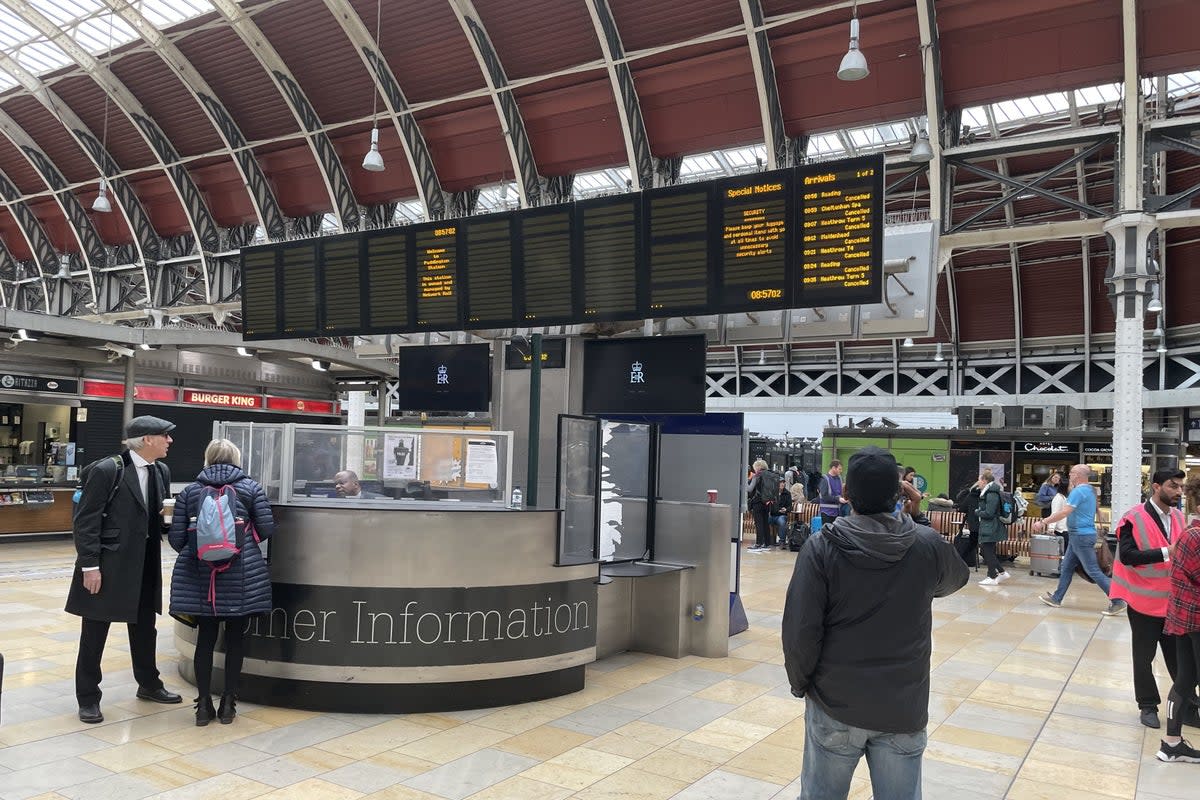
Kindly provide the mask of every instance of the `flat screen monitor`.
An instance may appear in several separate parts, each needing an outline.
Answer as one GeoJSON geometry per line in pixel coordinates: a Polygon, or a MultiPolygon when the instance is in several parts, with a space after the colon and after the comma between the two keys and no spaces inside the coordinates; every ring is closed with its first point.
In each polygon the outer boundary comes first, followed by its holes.
{"type": "Polygon", "coordinates": [[[618,414],[701,414],[705,412],[706,339],[704,335],[674,336],[587,340],[584,346],[584,374],[583,413],[591,415],[618,414]]]}
{"type": "Polygon", "coordinates": [[[398,407],[405,410],[451,412],[488,411],[491,395],[491,369],[490,344],[482,344],[403,347],[398,350],[398,407]]]}

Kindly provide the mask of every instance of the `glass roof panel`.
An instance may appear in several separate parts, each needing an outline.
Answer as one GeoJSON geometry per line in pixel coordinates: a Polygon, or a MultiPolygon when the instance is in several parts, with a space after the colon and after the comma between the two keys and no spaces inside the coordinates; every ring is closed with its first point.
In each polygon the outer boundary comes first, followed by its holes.
{"type": "MultiPolygon", "coordinates": [[[[116,47],[140,38],[135,29],[117,14],[111,13],[106,0],[30,0],[29,7],[69,36],[81,47],[93,55],[101,56],[116,47]]],[[[19,63],[35,75],[40,75],[73,63],[71,57],[39,32],[36,25],[23,19],[19,13],[6,5],[0,5],[0,50],[16,58],[19,63]]],[[[200,0],[134,0],[128,4],[132,10],[143,14],[152,25],[161,29],[213,11],[211,4],[200,0]]],[[[0,75],[0,85],[12,86],[11,76],[0,75]]]]}

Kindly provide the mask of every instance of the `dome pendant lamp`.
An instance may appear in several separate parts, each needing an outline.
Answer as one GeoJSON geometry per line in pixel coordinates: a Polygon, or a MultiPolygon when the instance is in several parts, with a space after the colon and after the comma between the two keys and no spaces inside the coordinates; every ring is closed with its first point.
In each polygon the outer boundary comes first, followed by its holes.
{"type": "MultiPolygon", "coordinates": [[[[385,164],[379,148],[379,132],[377,120],[378,89],[377,86],[373,92],[373,112],[372,117],[373,123],[370,148],[363,160],[362,165],[363,169],[373,172],[381,172],[385,170],[385,164]]],[[[374,43],[380,59],[383,57],[380,44],[382,0],[377,0],[377,19],[374,43]]]]}
{"type": "Polygon", "coordinates": [[[853,8],[850,30],[849,48],[842,60],[837,73],[839,79],[845,81],[856,81],[865,78],[870,74],[867,62],[859,47],[859,21],[857,15],[857,1],[853,8]]]}

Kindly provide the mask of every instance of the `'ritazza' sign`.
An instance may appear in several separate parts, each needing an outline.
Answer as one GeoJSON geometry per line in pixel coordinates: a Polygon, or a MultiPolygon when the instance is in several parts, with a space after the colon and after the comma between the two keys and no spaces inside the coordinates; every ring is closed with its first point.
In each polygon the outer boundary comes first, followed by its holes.
{"type": "Polygon", "coordinates": [[[2,373],[0,377],[0,389],[12,391],[25,391],[78,394],[78,382],[74,380],[2,373]]]}

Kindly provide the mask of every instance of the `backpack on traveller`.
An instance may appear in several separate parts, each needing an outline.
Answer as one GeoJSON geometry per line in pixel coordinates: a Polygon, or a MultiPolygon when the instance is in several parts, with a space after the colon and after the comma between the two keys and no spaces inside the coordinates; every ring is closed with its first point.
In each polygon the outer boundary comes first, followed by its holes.
{"type": "Polygon", "coordinates": [[[216,596],[216,576],[229,569],[244,545],[247,524],[245,519],[236,515],[237,496],[233,486],[226,484],[215,486],[205,486],[197,516],[191,519],[190,531],[195,533],[197,559],[211,567],[207,602],[212,606],[214,615],[217,615],[216,596]]]}
{"type": "Polygon", "coordinates": [[[778,484],[781,478],[778,474],[764,469],[759,475],[759,479],[756,487],[754,497],[758,499],[766,507],[770,508],[774,506],[779,496],[778,484]]]}
{"type": "Polygon", "coordinates": [[[1006,525],[1011,525],[1025,516],[1028,506],[1028,502],[1020,492],[1001,491],[1000,497],[999,520],[1006,525]]]}
{"type": "Polygon", "coordinates": [[[120,485],[123,476],[124,462],[121,456],[113,455],[92,462],[84,466],[80,473],[80,487],[73,492],[72,500],[77,508],[82,496],[82,487],[86,485],[89,477],[96,468],[108,461],[114,462],[116,471],[115,476],[106,501],[105,508],[110,504],[120,485]]]}

